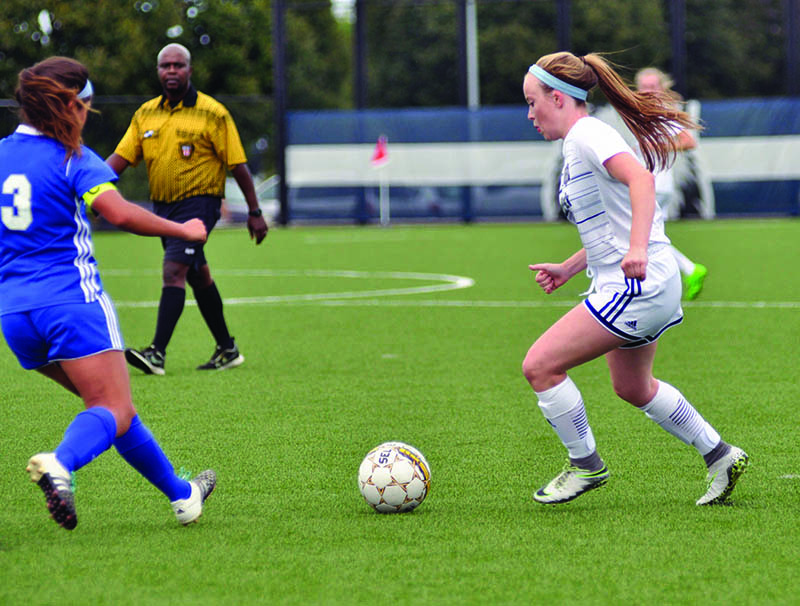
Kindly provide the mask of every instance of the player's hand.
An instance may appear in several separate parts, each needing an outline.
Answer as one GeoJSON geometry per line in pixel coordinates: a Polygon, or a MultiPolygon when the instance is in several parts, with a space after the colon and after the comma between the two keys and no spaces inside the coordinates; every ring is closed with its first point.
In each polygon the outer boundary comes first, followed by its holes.
{"type": "Polygon", "coordinates": [[[549,294],[567,282],[571,277],[562,264],[544,263],[529,265],[529,269],[537,272],[535,278],[538,285],[544,290],[546,294],[549,294]]]}
{"type": "Polygon", "coordinates": [[[268,226],[263,216],[264,215],[256,217],[248,216],[247,225],[248,230],[251,239],[255,239],[257,245],[263,241],[267,235],[268,231],[268,226]]]}
{"type": "Polygon", "coordinates": [[[183,224],[185,234],[184,239],[191,242],[198,242],[205,243],[207,239],[207,233],[206,228],[202,220],[197,218],[193,218],[183,224]]]}
{"type": "Polygon", "coordinates": [[[634,278],[643,281],[646,279],[646,270],[648,258],[646,249],[635,248],[631,248],[621,262],[621,268],[624,274],[628,278],[634,278]]]}

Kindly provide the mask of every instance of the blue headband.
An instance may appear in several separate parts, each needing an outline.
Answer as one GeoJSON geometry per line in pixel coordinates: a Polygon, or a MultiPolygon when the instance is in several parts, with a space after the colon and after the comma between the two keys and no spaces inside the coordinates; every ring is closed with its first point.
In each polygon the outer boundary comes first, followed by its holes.
{"type": "Polygon", "coordinates": [[[87,79],[85,86],[81,92],[79,92],[77,96],[80,100],[84,101],[89,98],[93,96],[94,90],[93,92],[93,87],[90,80],[87,79]]]}
{"type": "Polygon", "coordinates": [[[535,64],[532,64],[528,71],[543,83],[570,96],[585,102],[588,96],[588,91],[575,86],[561,80],[535,64]]]}

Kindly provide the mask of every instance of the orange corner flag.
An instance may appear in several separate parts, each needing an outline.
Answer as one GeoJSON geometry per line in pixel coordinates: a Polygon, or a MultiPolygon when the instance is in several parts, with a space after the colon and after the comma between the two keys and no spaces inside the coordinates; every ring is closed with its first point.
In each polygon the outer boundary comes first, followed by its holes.
{"type": "Polygon", "coordinates": [[[382,135],[378,138],[371,160],[371,163],[375,166],[380,166],[388,162],[388,148],[386,136],[382,135]]]}

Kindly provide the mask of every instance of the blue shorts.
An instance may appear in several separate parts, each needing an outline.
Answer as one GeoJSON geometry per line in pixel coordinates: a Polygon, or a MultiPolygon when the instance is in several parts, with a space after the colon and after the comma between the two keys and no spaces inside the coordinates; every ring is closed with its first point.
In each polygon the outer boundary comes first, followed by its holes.
{"type": "Polygon", "coordinates": [[[644,346],[656,341],[665,330],[681,322],[684,318],[681,306],[682,285],[678,267],[670,248],[666,246],[649,256],[645,281],[625,277],[619,265],[592,267],[596,287],[583,303],[599,323],[610,332],[629,341],[620,348],[632,348],[644,346]]]}
{"type": "MultiPolygon", "coordinates": [[[[177,222],[182,223],[194,218],[198,218],[202,220],[209,235],[221,216],[221,198],[209,196],[196,196],[172,203],[153,202],[154,213],[161,217],[177,222]]],[[[162,237],[161,240],[164,251],[164,260],[174,261],[191,267],[197,270],[207,263],[204,253],[204,244],[196,242],[189,242],[176,238],[162,237]]]]}
{"type": "Polygon", "coordinates": [[[106,293],[102,293],[96,302],[57,305],[35,309],[30,311],[2,315],[2,332],[9,346],[18,359],[22,367],[29,370],[39,368],[54,362],[83,358],[109,350],[124,350],[124,343],[114,305],[106,293]]]}

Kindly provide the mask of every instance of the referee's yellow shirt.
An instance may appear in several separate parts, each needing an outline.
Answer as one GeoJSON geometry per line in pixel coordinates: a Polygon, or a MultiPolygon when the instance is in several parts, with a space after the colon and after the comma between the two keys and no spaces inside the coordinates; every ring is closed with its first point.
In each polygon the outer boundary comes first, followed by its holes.
{"type": "Polygon", "coordinates": [[[227,170],[247,160],[235,123],[225,106],[209,96],[191,87],[184,98],[172,108],[164,95],[145,102],[135,113],[127,130],[114,152],[135,166],[144,158],[148,172],[150,196],[153,201],[171,203],[195,196],[224,196],[227,170]]]}

